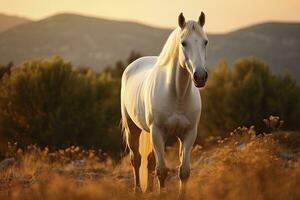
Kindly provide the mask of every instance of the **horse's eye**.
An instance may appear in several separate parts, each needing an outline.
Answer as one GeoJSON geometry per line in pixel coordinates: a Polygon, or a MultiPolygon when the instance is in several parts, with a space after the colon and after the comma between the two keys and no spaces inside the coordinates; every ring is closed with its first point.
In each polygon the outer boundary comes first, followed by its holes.
{"type": "Polygon", "coordinates": [[[186,47],[186,42],[184,41],[180,43],[183,45],[181,46],[186,47]]]}
{"type": "Polygon", "coordinates": [[[205,40],[204,43],[206,47],[208,44],[208,40],[205,40]]]}

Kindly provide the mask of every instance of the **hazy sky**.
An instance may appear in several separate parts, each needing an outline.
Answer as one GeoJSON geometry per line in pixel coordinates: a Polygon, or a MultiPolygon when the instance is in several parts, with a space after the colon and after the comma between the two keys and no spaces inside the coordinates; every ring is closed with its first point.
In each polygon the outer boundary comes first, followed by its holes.
{"type": "Polygon", "coordinates": [[[177,24],[177,16],[182,10],[185,16],[190,19],[197,19],[202,10],[206,13],[207,19],[206,30],[210,32],[225,32],[251,24],[268,21],[300,21],[300,0],[147,0],[58,0],[0,0],[0,13],[23,16],[35,19],[40,19],[57,13],[66,12],[72,12],[82,14],[102,17],[116,19],[135,21],[161,27],[175,27],[177,24]]]}

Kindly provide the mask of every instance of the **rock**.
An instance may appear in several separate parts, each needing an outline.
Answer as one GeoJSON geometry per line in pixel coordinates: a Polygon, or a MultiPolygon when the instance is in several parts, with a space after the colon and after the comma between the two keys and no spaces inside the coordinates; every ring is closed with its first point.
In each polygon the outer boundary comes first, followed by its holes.
{"type": "Polygon", "coordinates": [[[279,152],[279,156],[284,159],[287,160],[292,160],[294,157],[294,155],[288,152],[282,151],[283,152],[279,152]]]}
{"type": "Polygon", "coordinates": [[[3,160],[0,162],[0,170],[5,170],[12,166],[16,165],[16,160],[13,158],[7,158],[3,160]]]}
{"type": "Polygon", "coordinates": [[[82,168],[87,164],[86,160],[75,160],[71,162],[71,165],[76,168],[82,168]]]}

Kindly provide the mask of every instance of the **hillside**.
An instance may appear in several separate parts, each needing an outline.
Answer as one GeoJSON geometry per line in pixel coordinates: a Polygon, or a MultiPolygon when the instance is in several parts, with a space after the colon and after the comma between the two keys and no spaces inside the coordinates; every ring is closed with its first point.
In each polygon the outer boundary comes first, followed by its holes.
{"type": "Polygon", "coordinates": [[[158,29],[135,23],[127,22],[121,22],[69,14],[61,14],[43,20],[20,26],[0,34],[0,63],[6,63],[12,60],[16,63],[37,57],[47,57],[53,55],[61,55],[76,64],[79,65],[89,66],[94,68],[100,70],[110,64],[114,64],[117,60],[126,58],[132,50],[138,51],[145,55],[150,54],[157,54],[168,36],[169,30],[158,29]]]}
{"type": "MultiPolygon", "coordinates": [[[[136,23],[116,21],[90,17],[71,14],[60,14],[38,21],[24,24],[10,29],[4,32],[0,33],[0,64],[6,64],[10,61],[17,63],[30,59],[38,57],[48,57],[54,55],[61,55],[75,64],[83,66],[90,66],[97,70],[101,70],[108,65],[113,63],[120,59],[125,59],[132,50],[137,51],[144,55],[158,55],[171,30],[152,27],[136,23]]],[[[216,64],[220,59],[225,59],[230,66],[237,58],[247,56],[256,56],[268,62],[274,72],[288,71],[300,81],[300,70],[299,66],[300,60],[300,23],[266,23],[244,28],[225,34],[209,34],[210,44],[208,54],[208,66],[210,67],[216,64]]]]}
{"type": "Polygon", "coordinates": [[[30,20],[25,18],[13,16],[6,15],[4,14],[0,14],[0,32],[6,31],[7,30],[11,28],[19,25],[22,24],[29,22],[30,22],[30,20]]]}
{"type": "Polygon", "coordinates": [[[212,35],[210,38],[210,49],[209,53],[210,63],[214,62],[220,58],[224,58],[230,64],[238,58],[246,56],[256,56],[266,61],[271,67],[274,72],[288,71],[292,74],[297,75],[296,79],[300,80],[300,23],[277,23],[268,23],[260,24],[238,30],[222,35],[212,35]]]}

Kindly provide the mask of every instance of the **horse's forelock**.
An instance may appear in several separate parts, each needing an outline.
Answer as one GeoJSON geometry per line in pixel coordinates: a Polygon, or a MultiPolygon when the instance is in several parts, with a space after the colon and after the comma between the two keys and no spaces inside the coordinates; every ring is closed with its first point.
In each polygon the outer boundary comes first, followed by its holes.
{"type": "Polygon", "coordinates": [[[204,33],[202,28],[197,22],[193,21],[188,21],[186,24],[185,28],[183,29],[181,35],[183,36],[181,37],[186,37],[193,32],[196,32],[198,35],[203,36],[204,33]]]}
{"type": "Polygon", "coordinates": [[[193,21],[187,21],[185,26],[183,30],[179,27],[178,27],[171,33],[160,54],[158,58],[158,64],[159,66],[163,66],[167,64],[171,59],[172,58],[178,56],[178,50],[179,44],[181,40],[180,37],[182,38],[186,37],[192,33],[192,32],[196,32],[199,35],[203,37],[206,37],[201,26],[197,22],[193,21]]]}

